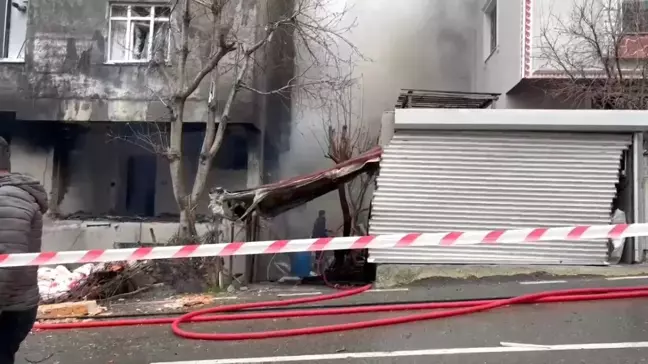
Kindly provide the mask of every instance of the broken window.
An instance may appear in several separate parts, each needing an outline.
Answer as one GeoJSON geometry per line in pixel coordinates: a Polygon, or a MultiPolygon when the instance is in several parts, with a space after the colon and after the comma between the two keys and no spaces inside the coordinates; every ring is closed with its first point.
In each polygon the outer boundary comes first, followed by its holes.
{"type": "Polygon", "coordinates": [[[27,22],[27,16],[28,0],[0,0],[0,39],[1,43],[0,54],[1,59],[21,60],[24,59],[24,47],[26,38],[27,22]]]}
{"type": "Polygon", "coordinates": [[[169,57],[170,34],[169,29],[171,9],[167,6],[112,4],[110,8],[109,40],[108,61],[113,62],[147,62],[152,60],[159,61],[167,61],[169,57]]]}

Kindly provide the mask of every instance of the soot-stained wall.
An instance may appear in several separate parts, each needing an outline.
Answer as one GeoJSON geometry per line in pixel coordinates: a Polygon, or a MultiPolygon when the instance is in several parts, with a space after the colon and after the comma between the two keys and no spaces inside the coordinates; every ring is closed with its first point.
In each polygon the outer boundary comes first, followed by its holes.
{"type": "MultiPolygon", "coordinates": [[[[28,4],[24,62],[13,60],[9,62],[0,62],[0,110],[14,112],[19,120],[80,121],[160,121],[168,118],[168,111],[159,98],[168,94],[168,81],[163,79],[158,72],[152,72],[150,64],[110,64],[107,60],[109,24],[109,1],[68,0],[30,0],[28,4]]],[[[197,20],[191,33],[190,59],[188,65],[190,75],[196,74],[206,60],[210,42],[206,41],[211,31],[197,20]]],[[[249,34],[244,34],[254,40],[256,29],[257,13],[264,3],[251,0],[236,0],[231,7],[241,19],[241,23],[249,34]]],[[[204,81],[199,89],[187,103],[185,122],[205,122],[207,113],[205,100],[208,84],[204,81]]],[[[252,96],[244,92],[239,98],[234,110],[237,122],[255,124],[258,118],[251,111],[252,96]]],[[[220,77],[218,97],[225,99],[232,82],[232,72],[225,72],[220,77]]],[[[142,0],[137,3],[161,4],[159,1],[142,0]]],[[[176,47],[172,40],[171,55],[173,60],[176,47]]],[[[171,39],[178,37],[171,31],[171,39]]]]}

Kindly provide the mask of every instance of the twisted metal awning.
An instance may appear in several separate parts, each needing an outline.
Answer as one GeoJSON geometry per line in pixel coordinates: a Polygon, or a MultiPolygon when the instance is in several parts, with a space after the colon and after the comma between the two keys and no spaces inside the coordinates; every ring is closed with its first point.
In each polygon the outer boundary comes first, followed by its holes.
{"type": "Polygon", "coordinates": [[[265,217],[272,217],[308,202],[337,189],[339,185],[346,183],[363,173],[373,173],[377,171],[382,153],[382,147],[376,147],[363,154],[325,170],[249,189],[230,192],[220,188],[210,190],[210,208],[214,214],[233,220],[241,220],[246,218],[254,211],[265,217]]]}

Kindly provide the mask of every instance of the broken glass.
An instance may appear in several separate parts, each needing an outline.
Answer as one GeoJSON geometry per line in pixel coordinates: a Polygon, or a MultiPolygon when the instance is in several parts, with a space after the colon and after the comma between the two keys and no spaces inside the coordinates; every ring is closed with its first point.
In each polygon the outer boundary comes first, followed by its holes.
{"type": "Polygon", "coordinates": [[[127,15],[127,6],[123,5],[114,5],[112,6],[111,7],[111,17],[126,17],[127,15]]]}
{"type": "Polygon", "coordinates": [[[132,9],[132,17],[150,17],[151,13],[151,7],[149,6],[133,6],[132,9]]]}
{"type": "Polygon", "coordinates": [[[132,59],[137,60],[143,60],[148,59],[148,53],[150,25],[150,21],[132,21],[132,32],[131,36],[132,46],[132,59]]]}
{"type": "Polygon", "coordinates": [[[162,6],[156,6],[155,9],[155,17],[158,18],[169,18],[171,13],[171,9],[170,7],[162,6]]]}
{"type": "Polygon", "coordinates": [[[156,22],[154,23],[154,27],[153,54],[156,60],[166,60],[168,57],[168,53],[169,29],[169,22],[156,22]]]}

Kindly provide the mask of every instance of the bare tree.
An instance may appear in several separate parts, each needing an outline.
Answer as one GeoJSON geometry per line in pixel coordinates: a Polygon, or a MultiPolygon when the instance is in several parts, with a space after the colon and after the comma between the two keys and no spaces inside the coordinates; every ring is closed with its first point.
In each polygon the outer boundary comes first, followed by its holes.
{"type": "MultiPolygon", "coordinates": [[[[327,158],[338,164],[348,161],[368,151],[379,144],[380,130],[371,130],[362,114],[362,95],[354,99],[354,90],[362,91],[362,84],[356,82],[352,86],[334,93],[326,106],[323,121],[323,126],[325,138],[322,148],[327,158]],[[359,104],[360,112],[357,112],[355,106],[359,104]]],[[[368,200],[374,181],[374,174],[361,174],[350,182],[338,186],[338,196],[342,217],[341,236],[368,235],[368,200]]],[[[362,251],[349,251],[339,250],[335,252],[334,268],[340,269],[348,262],[353,264],[359,260],[362,251]],[[348,256],[352,257],[350,261],[346,260],[348,256]]]]}
{"type": "Polygon", "coordinates": [[[593,108],[632,109],[646,109],[648,92],[647,77],[648,38],[645,34],[648,30],[648,8],[643,1],[625,0],[581,0],[574,2],[570,10],[563,14],[553,10],[543,16],[543,22],[540,35],[541,41],[541,50],[539,56],[543,63],[541,69],[557,70],[552,81],[544,89],[553,96],[577,104],[589,105],[593,108]]]}
{"type": "MultiPolygon", "coordinates": [[[[325,156],[337,164],[350,160],[378,145],[379,131],[372,131],[360,115],[353,110],[354,99],[352,94],[353,86],[334,96],[334,102],[328,105],[324,125],[326,138],[324,142],[325,156]]],[[[350,236],[354,234],[367,235],[366,219],[362,219],[367,212],[367,197],[373,183],[373,175],[363,174],[351,182],[338,187],[338,195],[343,219],[342,236],[350,236]]]]}
{"type": "Polygon", "coordinates": [[[233,111],[241,93],[250,92],[260,95],[294,97],[296,92],[317,96],[323,88],[334,89],[346,87],[347,79],[329,70],[349,61],[349,54],[360,56],[355,47],[344,37],[356,23],[346,18],[347,11],[329,11],[327,7],[330,0],[280,0],[252,2],[237,0],[176,0],[172,10],[171,31],[175,50],[172,54],[171,67],[164,62],[152,61],[150,70],[157,73],[164,81],[166,88],[164,92],[151,89],[156,98],[168,108],[169,119],[167,124],[152,124],[143,131],[133,133],[134,142],[153,152],[163,155],[169,162],[174,196],[180,212],[180,234],[185,237],[195,236],[195,209],[205,190],[213,160],[223,143],[227,126],[234,116],[233,111]],[[183,124],[187,118],[187,102],[200,98],[200,92],[209,88],[207,97],[208,111],[205,134],[199,154],[197,171],[191,183],[185,181],[183,157],[183,124]],[[294,52],[288,56],[294,62],[299,62],[304,68],[279,85],[266,90],[254,84],[254,78],[276,70],[264,68],[263,57],[275,47],[281,47],[283,42],[294,42],[294,52]],[[282,12],[268,11],[263,16],[249,13],[250,5],[285,8],[282,12]],[[220,98],[218,91],[228,79],[232,79],[225,96],[220,98]],[[338,56],[342,48],[347,53],[342,57],[338,56]],[[255,20],[266,17],[260,22],[255,20]]]}

